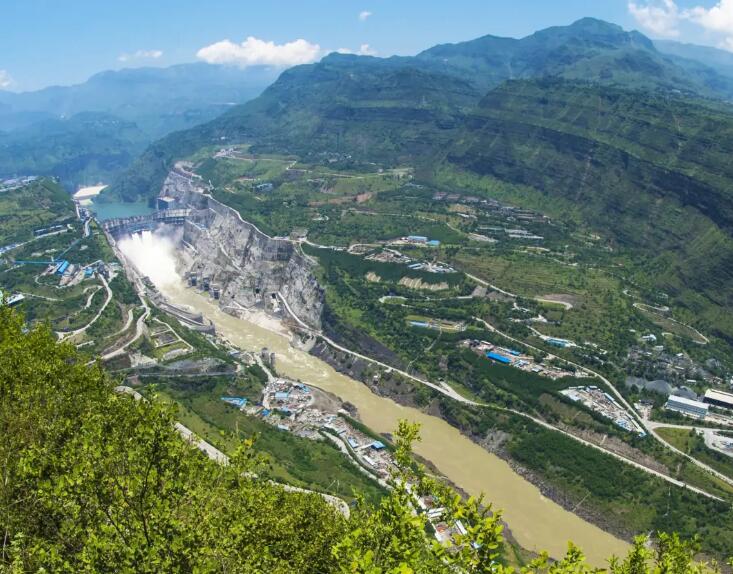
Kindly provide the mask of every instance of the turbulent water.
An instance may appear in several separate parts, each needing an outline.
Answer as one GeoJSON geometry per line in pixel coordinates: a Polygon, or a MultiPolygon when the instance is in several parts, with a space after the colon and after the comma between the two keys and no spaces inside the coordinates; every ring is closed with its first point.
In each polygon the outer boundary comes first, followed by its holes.
{"type": "Polygon", "coordinates": [[[148,231],[126,237],[118,242],[118,247],[140,273],[146,276],[159,288],[178,285],[182,282],[176,266],[176,243],[173,238],[148,231]]]}

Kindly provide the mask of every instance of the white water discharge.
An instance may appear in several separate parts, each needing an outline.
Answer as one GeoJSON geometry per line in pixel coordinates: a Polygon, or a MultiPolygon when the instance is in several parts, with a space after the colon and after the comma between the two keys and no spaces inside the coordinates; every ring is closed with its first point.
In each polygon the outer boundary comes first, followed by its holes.
{"type": "Polygon", "coordinates": [[[179,285],[182,281],[176,267],[176,258],[175,254],[176,246],[174,240],[168,237],[148,231],[143,231],[142,233],[134,234],[119,241],[118,246],[120,250],[132,263],[141,274],[147,276],[157,288],[162,288],[179,285]]]}

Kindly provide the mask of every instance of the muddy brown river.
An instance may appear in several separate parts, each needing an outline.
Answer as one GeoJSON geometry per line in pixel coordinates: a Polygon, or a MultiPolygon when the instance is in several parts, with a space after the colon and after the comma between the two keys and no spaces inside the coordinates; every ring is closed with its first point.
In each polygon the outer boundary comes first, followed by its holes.
{"type": "Polygon", "coordinates": [[[279,373],[326,390],[355,405],[363,422],[377,432],[392,432],[402,418],[420,423],[422,439],[414,448],[417,453],[432,462],[439,471],[466,492],[472,495],[484,494],[503,515],[517,541],[525,548],[536,551],[547,550],[554,558],[563,555],[570,539],[580,547],[594,566],[606,566],[605,560],[613,554],[621,555],[629,548],[627,544],[575,515],[543,496],[536,487],[513,471],[506,462],[477,445],[444,420],[398,404],[389,399],[377,396],[363,384],[336,372],[332,367],[304,351],[291,347],[287,334],[272,320],[254,322],[226,314],[210,299],[193,290],[169,285],[160,287],[173,303],[195,308],[214,323],[218,333],[243,350],[258,351],[264,346],[276,353],[276,367],[279,373]]]}

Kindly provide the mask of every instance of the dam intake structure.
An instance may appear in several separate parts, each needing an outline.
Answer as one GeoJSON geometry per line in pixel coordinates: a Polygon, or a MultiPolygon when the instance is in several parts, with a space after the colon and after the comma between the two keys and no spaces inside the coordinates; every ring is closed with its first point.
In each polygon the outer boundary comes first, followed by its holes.
{"type": "Polygon", "coordinates": [[[310,328],[320,330],[324,294],[312,271],[314,265],[300,250],[298,244],[288,239],[275,239],[262,232],[254,225],[244,220],[238,212],[213,198],[194,176],[188,172],[174,169],[164,183],[159,204],[168,207],[148,215],[104,221],[102,225],[109,238],[115,243],[131,235],[147,232],[170,239],[176,244],[175,255],[177,272],[191,286],[210,292],[224,310],[235,314],[239,311],[259,309],[278,316],[287,316],[287,308],[310,328]]]}

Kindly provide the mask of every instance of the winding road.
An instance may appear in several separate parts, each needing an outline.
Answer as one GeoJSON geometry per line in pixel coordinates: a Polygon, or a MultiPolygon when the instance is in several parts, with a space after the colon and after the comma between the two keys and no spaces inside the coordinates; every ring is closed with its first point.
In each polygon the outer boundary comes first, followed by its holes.
{"type": "MultiPolygon", "coordinates": [[[[420,384],[427,386],[449,398],[468,405],[485,408],[489,408],[513,414],[529,420],[542,427],[562,434],[586,446],[602,452],[616,459],[676,486],[684,488],[711,499],[723,502],[721,498],[701,489],[688,484],[603,447],[550,424],[543,420],[518,410],[474,401],[461,395],[449,385],[443,382],[436,384],[346,348],[324,335],[321,331],[313,329],[301,320],[292,310],[283,296],[278,292],[279,298],[290,315],[299,325],[310,333],[319,337],[336,349],[384,368],[398,373],[403,376],[420,384]]],[[[607,384],[625,407],[647,428],[636,412],[609,380],[598,373],[572,362],[557,357],[561,360],[597,377],[607,384]]],[[[690,460],[698,466],[733,486],[733,481],[729,478],[710,467],[685,454],[668,444],[651,429],[647,429],[657,440],[675,452],[690,460]]],[[[539,349],[501,332],[485,321],[474,317],[480,321],[490,330],[524,346],[540,351],[539,349]]]]}

